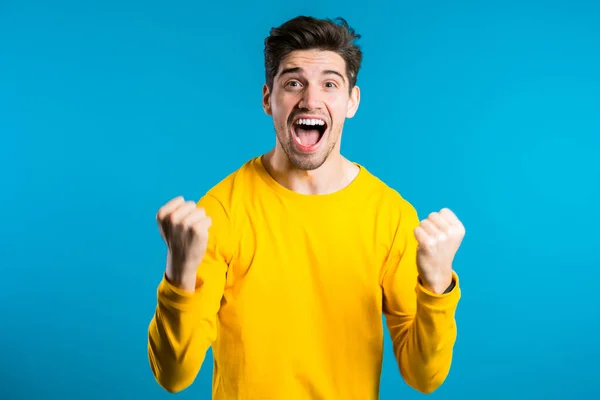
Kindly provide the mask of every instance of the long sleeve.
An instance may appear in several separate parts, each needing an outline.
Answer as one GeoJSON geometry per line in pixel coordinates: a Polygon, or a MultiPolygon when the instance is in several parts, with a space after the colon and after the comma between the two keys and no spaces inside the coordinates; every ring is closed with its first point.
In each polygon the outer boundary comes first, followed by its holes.
{"type": "Polygon", "coordinates": [[[152,372],[157,382],[169,392],[178,392],[188,387],[195,379],[203,363],[208,349],[217,338],[217,316],[225,287],[228,262],[230,258],[230,223],[226,212],[219,201],[211,195],[206,195],[198,203],[212,219],[212,225],[209,231],[209,241],[204,259],[198,269],[195,293],[191,293],[180,290],[169,283],[164,276],[158,287],[157,294],[157,306],[148,330],[148,355],[152,372]]]}
{"type": "Polygon", "coordinates": [[[423,393],[430,393],[436,390],[445,380],[450,370],[457,333],[455,314],[460,297],[460,289],[457,275],[453,272],[454,286],[448,293],[438,295],[427,290],[419,283],[416,263],[417,243],[413,230],[420,223],[416,211],[409,203],[405,203],[400,214],[400,222],[384,270],[382,285],[384,302],[383,308],[393,345],[394,352],[401,374],[408,385],[423,393]]]}

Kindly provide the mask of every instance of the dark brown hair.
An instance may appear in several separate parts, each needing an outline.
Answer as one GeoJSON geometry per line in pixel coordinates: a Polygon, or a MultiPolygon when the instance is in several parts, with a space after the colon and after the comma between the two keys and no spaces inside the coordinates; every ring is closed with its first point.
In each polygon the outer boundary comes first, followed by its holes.
{"type": "Polygon", "coordinates": [[[339,17],[333,20],[329,19],[320,19],[304,16],[299,16],[284,23],[278,27],[272,28],[269,35],[265,40],[264,54],[265,62],[266,82],[270,90],[272,90],[274,78],[278,71],[281,62],[290,52],[298,50],[310,50],[314,49],[337,52],[345,61],[350,90],[355,86],[362,59],[362,53],[360,47],[354,43],[359,37],[343,18],[339,17]]]}

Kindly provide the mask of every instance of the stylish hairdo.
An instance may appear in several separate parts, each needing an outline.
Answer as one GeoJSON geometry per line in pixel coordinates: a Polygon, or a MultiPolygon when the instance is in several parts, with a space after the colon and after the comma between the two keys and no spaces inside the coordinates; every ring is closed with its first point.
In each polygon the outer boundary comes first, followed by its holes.
{"type": "Polygon", "coordinates": [[[272,90],[273,82],[283,58],[293,51],[300,50],[310,50],[314,49],[337,52],[345,61],[346,65],[346,73],[348,77],[351,89],[355,86],[362,59],[362,53],[360,47],[353,42],[362,37],[354,31],[343,18],[339,17],[333,20],[329,19],[320,19],[304,16],[299,16],[271,29],[270,34],[265,40],[264,54],[265,62],[266,82],[270,90],[272,90]]]}

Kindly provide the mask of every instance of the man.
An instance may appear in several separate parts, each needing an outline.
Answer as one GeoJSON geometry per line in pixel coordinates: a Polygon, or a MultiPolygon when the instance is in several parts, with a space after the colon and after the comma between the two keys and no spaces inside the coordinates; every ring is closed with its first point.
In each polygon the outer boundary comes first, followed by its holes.
{"type": "Polygon", "coordinates": [[[440,386],[449,372],[456,335],[455,311],[460,297],[458,278],[451,265],[464,235],[464,226],[450,210],[444,209],[419,222],[415,209],[402,196],[369,173],[365,167],[347,160],[339,153],[344,119],[354,117],[361,96],[356,81],[362,55],[354,41],[359,37],[342,19],[335,21],[298,17],[272,30],[265,42],[266,83],[263,90],[263,108],[273,118],[277,141],[271,152],[252,159],[211,189],[197,204],[177,197],[160,208],[156,217],[168,249],[166,271],[158,289],[158,304],[149,328],[148,350],[151,368],[158,383],[171,393],[181,391],[193,382],[211,345],[214,353],[213,399],[378,399],[383,340],[382,313],[385,315],[399,369],[406,382],[417,390],[428,394],[440,386]]]}

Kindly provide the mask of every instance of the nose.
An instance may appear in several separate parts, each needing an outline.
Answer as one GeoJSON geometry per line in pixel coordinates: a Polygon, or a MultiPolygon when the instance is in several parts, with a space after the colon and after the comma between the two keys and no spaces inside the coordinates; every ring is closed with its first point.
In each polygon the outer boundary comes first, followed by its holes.
{"type": "Polygon", "coordinates": [[[302,108],[310,110],[318,109],[322,107],[321,92],[318,86],[310,85],[305,88],[305,89],[302,93],[302,97],[299,104],[298,103],[299,108],[302,108]]]}

